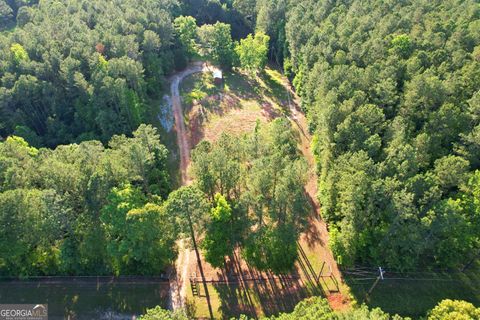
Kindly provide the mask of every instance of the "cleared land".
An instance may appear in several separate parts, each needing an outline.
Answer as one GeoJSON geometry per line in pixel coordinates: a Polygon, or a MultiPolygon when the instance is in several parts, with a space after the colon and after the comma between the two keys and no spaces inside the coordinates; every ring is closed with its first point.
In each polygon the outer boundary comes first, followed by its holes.
{"type": "MultiPolygon", "coordinates": [[[[298,244],[300,258],[294,271],[280,278],[268,273],[257,271],[247,265],[238,251],[235,260],[229,262],[226,270],[215,269],[203,260],[204,269],[209,288],[211,304],[217,318],[226,318],[243,313],[255,317],[289,311],[300,301],[308,296],[317,295],[327,296],[335,309],[343,309],[349,305],[348,295],[342,295],[349,290],[342,282],[340,273],[328,247],[328,235],[325,223],[319,218],[319,205],[316,199],[316,174],[312,169],[306,191],[310,197],[314,209],[310,218],[310,227],[302,235],[298,244]]],[[[267,68],[265,72],[254,79],[239,73],[224,73],[223,84],[215,84],[211,73],[198,73],[186,77],[181,85],[180,92],[190,146],[194,146],[203,140],[214,141],[224,132],[235,134],[241,134],[253,131],[257,121],[264,123],[283,115],[288,117],[298,130],[298,143],[311,167],[315,168],[313,156],[310,149],[310,137],[307,131],[307,121],[299,109],[294,95],[287,80],[275,69],[267,68]]],[[[208,310],[202,287],[199,282],[199,271],[194,258],[190,260],[189,272],[191,279],[187,300],[195,304],[197,317],[208,317],[208,310]]]]}
{"type": "Polygon", "coordinates": [[[257,121],[266,122],[272,120],[285,112],[283,105],[287,105],[287,99],[283,100],[273,94],[273,91],[263,79],[270,79],[269,72],[277,72],[270,69],[262,77],[253,80],[244,75],[237,73],[224,73],[223,83],[219,85],[213,84],[213,78],[210,73],[194,74],[185,79],[181,86],[181,93],[185,117],[190,135],[190,141],[192,146],[205,139],[211,141],[216,140],[222,132],[240,134],[253,131],[257,121]]]}

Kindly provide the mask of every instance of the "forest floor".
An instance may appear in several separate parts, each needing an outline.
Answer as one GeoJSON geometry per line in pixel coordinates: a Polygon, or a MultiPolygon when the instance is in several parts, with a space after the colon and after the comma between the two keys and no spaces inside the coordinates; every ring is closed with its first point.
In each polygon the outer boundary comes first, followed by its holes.
{"type": "MultiPolygon", "coordinates": [[[[299,147],[309,163],[310,172],[308,182],[305,188],[314,209],[311,214],[309,228],[302,234],[298,244],[300,257],[295,270],[288,275],[279,277],[252,269],[241,257],[241,253],[237,251],[235,261],[228,261],[226,270],[215,269],[202,259],[212,307],[216,318],[225,318],[243,313],[255,317],[289,311],[300,301],[308,296],[319,295],[327,297],[332,307],[340,310],[349,307],[348,290],[328,245],[328,234],[325,222],[321,219],[319,202],[316,197],[317,187],[316,167],[311,148],[311,139],[305,117],[300,110],[298,100],[287,79],[271,67],[254,79],[239,73],[224,73],[223,85],[215,85],[209,67],[200,63],[195,63],[187,69],[172,77],[171,88],[173,105],[180,156],[182,180],[185,185],[190,182],[188,168],[190,149],[203,140],[214,141],[224,132],[235,134],[252,132],[258,120],[263,123],[285,115],[298,130],[299,147]]],[[[176,269],[177,278],[173,282],[171,295],[173,308],[194,301],[197,317],[203,318],[208,316],[208,310],[202,286],[198,284],[199,272],[193,250],[185,246],[179,254],[176,269]],[[198,289],[198,294],[193,294],[192,285],[198,289]],[[185,268],[185,261],[189,262],[185,268]]]]}

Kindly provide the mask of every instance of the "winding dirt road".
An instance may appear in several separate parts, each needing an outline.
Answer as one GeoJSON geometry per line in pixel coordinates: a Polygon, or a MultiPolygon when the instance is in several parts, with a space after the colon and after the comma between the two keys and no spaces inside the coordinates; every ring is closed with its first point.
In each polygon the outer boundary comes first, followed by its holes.
{"type": "Polygon", "coordinates": [[[187,138],[187,134],[184,121],[179,90],[179,85],[184,78],[194,73],[207,72],[213,72],[219,69],[202,62],[195,62],[184,70],[172,77],[171,84],[171,93],[172,105],[174,116],[177,139],[177,143],[179,148],[180,161],[181,181],[182,185],[188,185],[190,182],[187,174],[187,170],[190,159],[190,146],[187,138]]]}
{"type": "MultiPolygon", "coordinates": [[[[195,73],[206,72],[212,72],[219,69],[202,62],[195,62],[182,71],[171,78],[171,86],[170,86],[172,105],[175,123],[175,127],[179,152],[180,163],[181,185],[189,185],[191,181],[188,176],[187,171],[190,160],[190,146],[184,120],[181,102],[179,86],[184,78],[195,73]]],[[[190,257],[190,249],[186,246],[186,241],[183,239],[178,242],[179,253],[175,265],[176,272],[174,278],[170,280],[170,307],[174,310],[184,307],[186,298],[186,293],[188,274],[188,269],[190,257]]]]}

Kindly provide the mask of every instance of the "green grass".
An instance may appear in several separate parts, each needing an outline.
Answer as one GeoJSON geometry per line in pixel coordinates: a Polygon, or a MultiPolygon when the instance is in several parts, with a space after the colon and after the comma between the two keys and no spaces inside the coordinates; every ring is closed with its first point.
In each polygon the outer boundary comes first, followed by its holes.
{"type": "MultiPolygon", "coordinates": [[[[463,273],[421,273],[409,274],[412,279],[387,279],[379,282],[366,302],[371,307],[379,307],[388,313],[417,318],[424,316],[431,309],[443,299],[453,299],[464,300],[472,303],[477,306],[480,306],[480,267],[463,273]]],[[[361,303],[365,301],[366,294],[375,280],[355,281],[347,277],[346,280],[351,289],[351,292],[358,302],[361,303]]],[[[395,275],[388,276],[391,278],[404,278],[406,275],[395,275]]]]}
{"type": "MultiPolygon", "coordinates": [[[[186,288],[187,292],[187,300],[195,305],[195,314],[196,318],[209,318],[209,313],[207,301],[205,297],[203,286],[202,284],[199,285],[200,291],[200,297],[197,296],[193,297],[190,285],[186,288]]],[[[219,308],[221,304],[219,296],[216,290],[211,284],[207,284],[208,289],[210,297],[210,301],[215,319],[222,319],[222,314],[219,308]]]]}
{"type": "Polygon", "coordinates": [[[231,92],[240,97],[256,99],[261,101],[261,93],[260,88],[256,82],[252,79],[241,73],[229,72],[231,73],[224,73],[224,90],[227,92],[231,92]]]}
{"type": "MultiPolygon", "coordinates": [[[[238,284],[227,284],[223,283],[207,284],[210,296],[210,300],[215,319],[238,317],[239,314],[245,314],[251,317],[257,317],[275,315],[281,312],[291,312],[296,304],[306,297],[306,291],[291,292],[288,294],[280,294],[281,287],[280,283],[274,290],[270,284],[249,282],[248,280],[246,288],[238,284]]],[[[200,284],[200,296],[193,297],[190,286],[187,288],[188,292],[187,297],[188,301],[195,303],[195,314],[197,318],[209,318],[208,305],[204,293],[203,285],[200,284]]]]}
{"type": "Polygon", "coordinates": [[[264,73],[260,76],[260,80],[264,83],[265,93],[273,99],[282,104],[288,101],[288,94],[283,84],[284,78],[278,70],[267,68],[264,73]]]}
{"type": "Polygon", "coordinates": [[[242,101],[256,101],[259,106],[265,103],[270,103],[274,109],[281,113],[288,108],[285,108],[288,102],[288,95],[283,84],[283,76],[276,69],[267,68],[260,76],[253,78],[245,74],[236,72],[224,72],[223,86],[216,86],[213,82],[213,78],[211,73],[201,73],[194,74],[185,78],[181,85],[181,93],[184,103],[186,113],[191,106],[194,100],[199,101],[207,97],[223,92],[237,97],[242,101]]]}
{"type": "Polygon", "coordinates": [[[195,73],[185,78],[182,82],[180,86],[180,92],[184,105],[187,109],[192,106],[194,101],[200,101],[204,99],[209,96],[216,94],[220,92],[220,88],[214,84],[213,77],[211,73],[195,73]]]}

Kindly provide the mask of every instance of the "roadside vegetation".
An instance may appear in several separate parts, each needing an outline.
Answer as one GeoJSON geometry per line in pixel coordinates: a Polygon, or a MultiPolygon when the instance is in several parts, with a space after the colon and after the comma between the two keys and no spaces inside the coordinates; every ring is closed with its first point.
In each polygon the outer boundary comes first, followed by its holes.
{"type": "MultiPolygon", "coordinates": [[[[325,298],[315,297],[305,300],[298,304],[291,313],[283,313],[277,316],[261,318],[263,320],[358,320],[409,320],[410,318],[402,317],[398,315],[391,315],[378,308],[370,309],[366,305],[347,311],[333,311],[325,298]]],[[[442,301],[427,313],[426,320],[445,320],[450,319],[461,320],[480,319],[480,308],[476,308],[473,304],[462,301],[446,299],[442,301]]],[[[145,315],[139,318],[145,320],[158,320],[162,319],[169,320],[185,320],[189,319],[185,313],[174,313],[158,308],[149,309],[145,315]]],[[[240,315],[239,317],[231,318],[231,320],[249,320],[250,318],[244,315],[240,315]]]]}

